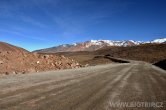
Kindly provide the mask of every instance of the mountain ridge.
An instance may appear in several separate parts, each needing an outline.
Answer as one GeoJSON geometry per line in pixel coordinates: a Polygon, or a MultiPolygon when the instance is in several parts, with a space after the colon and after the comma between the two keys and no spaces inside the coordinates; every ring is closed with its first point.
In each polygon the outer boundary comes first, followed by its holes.
{"type": "Polygon", "coordinates": [[[118,40],[120,41],[116,40],[115,41],[113,40],[93,40],[77,43],[69,44],[65,44],[57,46],[52,47],[50,48],[42,49],[34,51],[34,52],[45,53],[52,53],[65,52],[69,52],[84,51],[94,51],[100,49],[104,47],[111,46],[117,46],[124,47],[133,46],[149,43],[158,43],[158,44],[162,43],[166,43],[166,38],[161,38],[159,39],[155,39],[151,41],[142,41],[126,40],[118,40]]]}
{"type": "Polygon", "coordinates": [[[30,52],[20,47],[9,44],[10,43],[2,42],[0,40],[0,52],[8,51],[17,52],[15,51],[20,52],[30,52]]]}

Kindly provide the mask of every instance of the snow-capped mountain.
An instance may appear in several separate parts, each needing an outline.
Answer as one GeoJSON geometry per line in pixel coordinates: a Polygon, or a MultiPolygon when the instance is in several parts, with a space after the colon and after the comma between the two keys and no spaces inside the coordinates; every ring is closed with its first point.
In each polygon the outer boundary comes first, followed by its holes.
{"type": "Polygon", "coordinates": [[[162,38],[160,39],[156,39],[150,42],[153,43],[165,43],[166,42],[166,38],[162,38]]]}
{"type": "Polygon", "coordinates": [[[143,42],[130,40],[124,41],[120,41],[106,40],[92,40],[90,41],[89,41],[91,45],[103,45],[104,44],[108,46],[129,46],[138,45],[143,42]]]}
{"type": "Polygon", "coordinates": [[[125,40],[121,41],[105,40],[92,40],[84,42],[71,44],[66,44],[57,46],[50,48],[39,50],[35,51],[38,52],[50,53],[63,52],[68,52],[83,51],[94,51],[107,46],[121,46],[125,47],[130,46],[134,46],[142,44],[151,43],[164,43],[166,42],[166,38],[161,38],[163,39],[156,39],[151,41],[147,41],[145,42],[141,41],[125,40]]]}

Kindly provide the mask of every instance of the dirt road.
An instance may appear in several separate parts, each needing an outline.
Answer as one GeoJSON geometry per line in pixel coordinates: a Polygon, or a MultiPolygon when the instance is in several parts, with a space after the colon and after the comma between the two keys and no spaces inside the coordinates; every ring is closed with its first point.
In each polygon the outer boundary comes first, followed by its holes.
{"type": "Polygon", "coordinates": [[[159,69],[159,68],[143,62],[132,62],[134,63],[118,64],[110,64],[84,68],[56,71],[47,72],[31,74],[13,75],[6,76],[0,77],[0,110],[120,110],[138,110],[151,110],[155,109],[166,110],[166,71],[159,69]],[[117,105],[118,103],[127,103],[127,106],[123,106],[117,105]],[[150,105],[145,107],[144,103],[148,103],[150,105]],[[135,103],[135,105],[131,106],[131,103],[135,103]],[[142,105],[139,104],[142,102],[142,105]]]}

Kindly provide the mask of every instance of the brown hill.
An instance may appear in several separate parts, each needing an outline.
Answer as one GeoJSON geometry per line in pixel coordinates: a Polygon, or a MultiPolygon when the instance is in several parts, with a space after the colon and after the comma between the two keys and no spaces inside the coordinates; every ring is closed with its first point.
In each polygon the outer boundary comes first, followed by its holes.
{"type": "Polygon", "coordinates": [[[166,44],[143,44],[141,45],[129,47],[108,47],[95,51],[95,55],[96,54],[102,55],[101,54],[105,55],[110,54],[112,56],[122,58],[134,60],[146,61],[147,62],[153,63],[157,62],[166,58],[166,44]]]}
{"type": "MultiPolygon", "coordinates": [[[[71,52],[55,53],[58,55],[63,55],[67,57],[69,57],[76,60],[77,61],[81,64],[89,64],[89,62],[92,63],[94,62],[94,58],[97,56],[104,55],[108,55],[119,58],[129,59],[134,60],[145,61],[151,63],[155,63],[162,60],[166,58],[166,44],[142,44],[142,45],[126,47],[113,47],[111,46],[102,48],[96,51],[91,52],[87,51],[82,52],[71,52]]],[[[105,63],[107,62],[102,62],[102,64],[105,63]]],[[[98,60],[100,60],[99,58],[98,60]]]]}
{"type": "Polygon", "coordinates": [[[14,73],[14,74],[21,73],[34,72],[43,71],[52,70],[63,69],[72,68],[76,68],[80,66],[77,62],[69,58],[67,58],[63,56],[49,55],[45,55],[47,54],[40,55],[36,53],[32,53],[27,51],[27,50],[5,43],[1,42],[0,45],[0,74],[4,74],[3,73],[7,74],[14,73]]]}
{"type": "Polygon", "coordinates": [[[21,52],[25,51],[23,52],[28,52],[28,51],[22,48],[15,46],[12,45],[4,42],[0,42],[0,52],[7,51],[14,51],[12,52],[17,51],[23,51],[21,52]]]}

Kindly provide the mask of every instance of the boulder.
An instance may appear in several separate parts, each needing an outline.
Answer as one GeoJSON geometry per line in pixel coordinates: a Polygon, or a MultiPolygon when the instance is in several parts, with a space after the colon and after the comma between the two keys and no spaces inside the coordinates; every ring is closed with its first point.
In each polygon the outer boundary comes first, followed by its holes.
{"type": "Polygon", "coordinates": [[[0,64],[3,64],[5,62],[1,61],[0,60],[0,64]]]}

